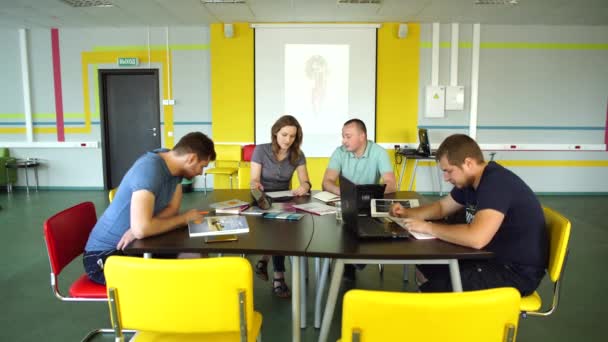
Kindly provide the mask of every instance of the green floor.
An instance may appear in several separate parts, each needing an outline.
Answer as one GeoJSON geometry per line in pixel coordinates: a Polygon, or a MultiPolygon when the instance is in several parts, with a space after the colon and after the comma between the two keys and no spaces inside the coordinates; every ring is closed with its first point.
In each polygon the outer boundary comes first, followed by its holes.
{"type": "MultiPolygon", "coordinates": [[[[42,222],[54,213],[82,201],[91,201],[95,203],[99,215],[108,204],[106,193],[101,191],[42,191],[28,195],[21,188],[11,194],[0,191],[0,238],[2,291],[0,306],[2,310],[0,341],[79,341],[90,330],[97,327],[109,327],[107,308],[104,303],[75,303],[61,302],[52,295],[49,285],[49,266],[42,233],[42,222]]],[[[518,341],[606,341],[605,333],[600,333],[608,312],[608,293],[604,286],[608,281],[608,274],[602,264],[608,261],[608,224],[603,216],[608,208],[608,196],[546,196],[541,198],[543,204],[557,209],[572,221],[573,229],[570,245],[570,256],[565,274],[561,305],[556,313],[548,318],[529,318],[521,320],[518,335],[518,341]]],[[[267,342],[280,341],[289,341],[291,337],[291,302],[272,296],[269,284],[255,279],[255,308],[264,315],[263,340],[267,342]]],[[[368,267],[358,274],[358,279],[355,284],[358,288],[396,290],[413,290],[412,286],[401,281],[402,272],[399,266],[388,266],[382,278],[375,267],[368,267]]],[[[309,304],[308,328],[302,330],[302,341],[316,341],[319,331],[311,326],[313,306],[309,304]]],[[[339,336],[341,306],[337,306],[329,341],[335,341],[339,336]]],[[[68,266],[65,277],[71,279],[82,272],[82,265],[78,262],[68,266]]],[[[202,193],[185,194],[184,208],[191,208],[202,193]]],[[[547,284],[542,284],[541,294],[549,294],[547,284]]],[[[312,276],[308,284],[312,291],[315,283],[312,276]]],[[[314,302],[310,296],[308,303],[314,302]]]]}

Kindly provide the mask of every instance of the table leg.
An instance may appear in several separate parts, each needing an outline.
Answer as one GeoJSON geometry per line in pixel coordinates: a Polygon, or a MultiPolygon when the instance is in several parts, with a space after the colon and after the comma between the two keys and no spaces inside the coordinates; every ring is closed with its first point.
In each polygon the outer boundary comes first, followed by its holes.
{"type": "Polygon", "coordinates": [[[300,257],[300,263],[301,267],[300,270],[301,274],[300,279],[300,294],[301,292],[300,299],[300,328],[302,329],[306,328],[307,324],[307,284],[306,280],[307,276],[307,257],[300,257]]]}
{"type": "Polygon", "coordinates": [[[34,166],[35,177],[36,185],[36,192],[38,192],[38,185],[39,187],[38,178],[38,170],[37,172],[38,166],[34,166]]]}
{"type": "Polygon", "coordinates": [[[300,257],[296,256],[293,256],[292,277],[292,338],[292,342],[300,342],[300,280],[301,276],[300,271],[300,257]]]}
{"type": "Polygon", "coordinates": [[[331,282],[325,309],[322,320],[321,329],[319,337],[319,342],[327,342],[330,327],[340,286],[341,279],[343,274],[344,266],[344,261],[341,259],[337,259],[335,263],[331,282]]]}
{"type": "Polygon", "coordinates": [[[405,156],[403,156],[401,168],[399,179],[397,186],[397,191],[401,191],[401,186],[404,173],[406,169],[407,157],[405,156]]]}
{"type": "Polygon", "coordinates": [[[413,184],[416,174],[416,172],[418,164],[418,159],[414,159],[414,165],[411,177],[410,178],[410,182],[409,186],[408,191],[411,191],[413,186],[413,184]]]}
{"type": "Polygon", "coordinates": [[[7,193],[11,193],[12,191],[12,182],[10,180],[9,171],[9,167],[6,167],[6,171],[7,189],[7,193]]]}
{"type": "Polygon", "coordinates": [[[317,283],[316,293],[315,298],[315,308],[314,327],[318,329],[321,327],[321,309],[323,293],[326,285],[327,277],[329,269],[329,264],[331,259],[327,258],[323,258],[323,262],[321,268],[321,272],[320,277],[317,283]]]}
{"type": "Polygon", "coordinates": [[[315,266],[315,281],[317,285],[319,282],[320,275],[321,269],[320,270],[321,264],[321,258],[317,257],[314,258],[315,266]]]}
{"type": "Polygon", "coordinates": [[[459,264],[457,259],[452,259],[450,260],[449,261],[449,266],[451,281],[452,282],[453,292],[462,292],[463,290],[462,286],[460,273],[459,268],[459,264]]]}
{"type": "Polygon", "coordinates": [[[29,182],[28,171],[28,167],[26,166],[25,165],[24,170],[26,181],[26,189],[28,195],[29,193],[29,182]]]}

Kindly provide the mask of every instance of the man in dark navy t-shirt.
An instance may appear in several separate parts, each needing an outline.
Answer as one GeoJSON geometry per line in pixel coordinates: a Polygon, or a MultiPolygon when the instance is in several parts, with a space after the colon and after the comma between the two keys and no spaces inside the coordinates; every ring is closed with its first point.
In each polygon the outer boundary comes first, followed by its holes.
{"type": "MultiPolygon", "coordinates": [[[[458,134],[446,138],[437,151],[436,158],[444,174],[444,179],[455,186],[449,195],[434,203],[416,208],[406,209],[397,204],[391,209],[392,215],[404,218],[408,230],[432,234],[438,238],[453,243],[493,252],[495,256],[492,260],[474,261],[460,261],[460,268],[463,290],[474,290],[507,286],[516,288],[524,295],[529,295],[535,290],[543,277],[548,261],[548,241],[542,207],[532,190],[514,173],[493,162],[486,163],[479,147],[475,141],[466,135],[458,134]],[[463,209],[466,213],[466,223],[451,225],[432,222],[425,220],[440,220],[463,209]]],[[[421,283],[420,290],[426,292],[436,292],[451,291],[451,282],[447,266],[439,265],[418,265],[417,270],[417,280],[421,283]]]]}

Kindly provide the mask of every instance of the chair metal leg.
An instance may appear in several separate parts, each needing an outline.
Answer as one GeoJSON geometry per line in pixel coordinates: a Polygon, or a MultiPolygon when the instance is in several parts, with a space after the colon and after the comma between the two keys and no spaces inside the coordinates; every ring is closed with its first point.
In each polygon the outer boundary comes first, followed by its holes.
{"type": "Polygon", "coordinates": [[[207,195],[207,174],[202,175],[204,176],[204,194],[207,195]]]}

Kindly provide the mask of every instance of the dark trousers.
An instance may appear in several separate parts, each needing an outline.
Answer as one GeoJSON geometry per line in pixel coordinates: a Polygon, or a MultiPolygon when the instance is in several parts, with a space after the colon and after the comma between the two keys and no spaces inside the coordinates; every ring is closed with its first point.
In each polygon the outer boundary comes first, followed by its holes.
{"type": "Polygon", "coordinates": [[[279,256],[281,255],[277,256],[272,256],[273,268],[274,272],[285,272],[285,256],[279,256]]]}
{"type": "MultiPolygon", "coordinates": [[[[522,272],[521,266],[512,266],[491,261],[460,261],[459,266],[463,290],[468,291],[502,287],[513,287],[519,290],[523,296],[532,294],[539,284],[542,278],[543,272],[532,270],[526,270],[522,272]],[[526,273],[535,273],[529,275],[526,273]]],[[[448,265],[417,265],[418,270],[424,274],[428,281],[420,286],[421,292],[452,292],[452,286],[448,265]]]]}

